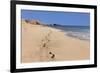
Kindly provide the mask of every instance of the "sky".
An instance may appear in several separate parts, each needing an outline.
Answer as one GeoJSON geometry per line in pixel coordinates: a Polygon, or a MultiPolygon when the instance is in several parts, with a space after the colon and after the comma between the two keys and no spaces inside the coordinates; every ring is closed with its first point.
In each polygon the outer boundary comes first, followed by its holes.
{"type": "Polygon", "coordinates": [[[89,26],[90,24],[90,13],[76,12],[63,12],[49,11],[44,11],[30,10],[21,10],[21,18],[24,19],[30,19],[28,20],[32,19],[30,20],[34,19],[32,20],[38,20],[45,24],[58,24],[62,25],[75,26],[89,26]]]}

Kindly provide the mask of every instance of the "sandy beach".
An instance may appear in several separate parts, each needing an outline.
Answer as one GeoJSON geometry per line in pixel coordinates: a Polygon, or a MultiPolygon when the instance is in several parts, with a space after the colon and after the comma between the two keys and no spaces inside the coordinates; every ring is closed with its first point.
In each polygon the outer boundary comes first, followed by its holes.
{"type": "Polygon", "coordinates": [[[28,23],[24,21],[22,21],[22,43],[21,58],[22,63],[40,62],[53,61],[59,61],[76,60],[85,60],[90,58],[90,43],[89,41],[81,40],[77,38],[72,37],[65,35],[66,34],[58,29],[53,28],[46,26],[44,26],[38,23],[28,23]]]}

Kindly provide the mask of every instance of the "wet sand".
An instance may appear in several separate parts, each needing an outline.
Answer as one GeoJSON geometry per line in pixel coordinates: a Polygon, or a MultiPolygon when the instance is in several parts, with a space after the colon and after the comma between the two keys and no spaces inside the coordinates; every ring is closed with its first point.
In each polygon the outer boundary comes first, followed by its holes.
{"type": "Polygon", "coordinates": [[[38,62],[55,61],[59,61],[76,60],[82,60],[89,59],[90,57],[90,45],[89,41],[81,40],[73,37],[67,36],[66,37],[65,33],[57,29],[46,26],[41,25],[37,25],[33,24],[33,25],[29,23],[22,22],[22,48],[21,55],[22,53],[21,58],[22,59],[21,62],[24,63],[38,62]]]}

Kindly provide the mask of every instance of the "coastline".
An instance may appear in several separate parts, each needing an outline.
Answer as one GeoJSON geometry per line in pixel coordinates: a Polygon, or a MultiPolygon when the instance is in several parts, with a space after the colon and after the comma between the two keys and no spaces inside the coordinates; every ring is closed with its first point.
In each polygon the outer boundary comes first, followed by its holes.
{"type": "Polygon", "coordinates": [[[90,58],[90,45],[89,41],[87,41],[81,40],[77,38],[68,36],[63,32],[57,29],[56,29],[49,27],[41,25],[33,25],[29,23],[22,23],[22,53],[21,51],[22,55],[22,63],[40,62],[56,61],[60,61],[75,60],[85,60],[90,58]],[[51,57],[54,55],[54,58],[51,57]],[[51,55],[50,53],[51,51],[51,55]]]}

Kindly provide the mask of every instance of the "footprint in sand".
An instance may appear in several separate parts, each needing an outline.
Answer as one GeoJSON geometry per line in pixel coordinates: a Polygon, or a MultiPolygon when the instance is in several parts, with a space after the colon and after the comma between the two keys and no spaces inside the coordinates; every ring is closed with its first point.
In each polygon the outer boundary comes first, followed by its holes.
{"type": "Polygon", "coordinates": [[[41,57],[43,57],[42,53],[43,54],[44,52],[45,56],[46,58],[47,56],[47,60],[49,58],[49,56],[48,58],[49,54],[52,61],[55,57],[55,54],[54,54],[51,52],[50,51],[48,55],[48,51],[50,50],[48,46],[48,45],[50,41],[50,36],[52,32],[51,29],[46,36],[45,35],[44,39],[41,40],[42,44],[41,42],[41,49],[40,47],[41,55],[40,53],[40,60],[43,60],[41,57]]]}
{"type": "Polygon", "coordinates": [[[54,54],[51,52],[48,53],[52,56],[49,58],[54,59],[55,58],[55,54],[54,54]]]}

